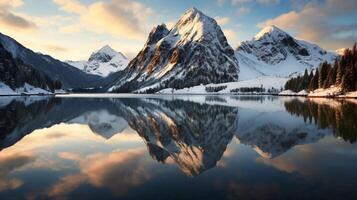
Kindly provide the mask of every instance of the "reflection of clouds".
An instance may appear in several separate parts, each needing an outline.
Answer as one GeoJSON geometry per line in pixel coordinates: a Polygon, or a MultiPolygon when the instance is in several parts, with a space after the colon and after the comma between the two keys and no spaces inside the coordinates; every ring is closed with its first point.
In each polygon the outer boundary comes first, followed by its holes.
{"type": "Polygon", "coordinates": [[[10,178],[9,175],[13,172],[20,169],[27,164],[33,161],[34,157],[29,153],[17,153],[15,154],[2,152],[2,154],[0,154],[0,191],[8,190],[11,189],[15,189],[21,186],[24,183],[20,180],[15,178],[10,178]]]}
{"type": "Polygon", "coordinates": [[[255,160],[259,163],[265,164],[265,165],[274,167],[275,168],[281,171],[289,173],[298,172],[303,175],[313,174],[318,171],[319,166],[318,165],[317,158],[321,152],[315,152],[311,145],[305,145],[303,146],[297,146],[296,149],[292,152],[285,154],[274,159],[272,159],[261,157],[259,157],[255,160]]]}
{"type": "Polygon", "coordinates": [[[283,172],[291,173],[296,172],[302,175],[307,176],[321,176],[326,175],[326,177],[330,177],[330,171],[328,170],[334,169],[339,165],[339,170],[334,172],[335,174],[339,173],[343,173],[343,168],[347,169],[356,165],[357,164],[348,163],[344,162],[349,159],[355,159],[356,155],[349,152],[355,152],[355,147],[352,145],[348,145],[343,141],[339,141],[332,137],[328,137],[315,144],[297,146],[291,151],[285,154],[273,159],[264,158],[260,157],[256,159],[257,162],[269,166],[271,166],[283,172]]]}
{"type": "Polygon", "coordinates": [[[239,144],[239,140],[238,139],[234,140],[234,138],[228,145],[226,149],[223,154],[222,158],[217,162],[217,167],[226,167],[227,165],[227,160],[231,159],[237,152],[236,145],[239,144]]]}
{"type": "Polygon", "coordinates": [[[64,176],[59,182],[54,184],[49,190],[42,188],[44,191],[32,195],[36,198],[44,192],[54,198],[61,198],[65,197],[71,192],[84,183],[88,183],[96,187],[107,187],[111,189],[119,195],[123,194],[132,187],[137,186],[141,184],[150,178],[149,174],[146,170],[150,168],[145,160],[146,156],[146,151],[142,144],[142,139],[130,130],[114,136],[108,140],[93,133],[91,129],[86,125],[72,124],[60,124],[47,128],[37,130],[26,136],[14,145],[0,152],[0,191],[14,189],[26,183],[21,180],[9,177],[14,170],[21,170],[25,172],[35,169],[45,169],[64,172],[64,176]],[[112,151],[119,147],[122,147],[129,143],[134,149],[130,150],[112,151]],[[79,168],[78,174],[67,175],[66,170],[79,168]],[[140,144],[141,149],[135,149],[136,144],[140,144]],[[94,152],[103,152],[101,153],[91,154],[94,152]],[[83,146],[88,148],[81,148],[83,146]]]}
{"type": "Polygon", "coordinates": [[[143,161],[144,154],[146,153],[145,149],[136,149],[123,152],[116,152],[105,155],[100,154],[89,156],[91,157],[81,164],[82,171],[89,177],[89,181],[94,185],[99,187],[106,186],[110,188],[114,191],[120,194],[126,192],[130,187],[139,185],[150,178],[150,174],[147,173],[147,167],[143,161]]]}
{"type": "Polygon", "coordinates": [[[54,197],[57,199],[65,199],[65,197],[82,183],[85,181],[86,181],[86,177],[82,174],[78,174],[76,175],[71,175],[63,177],[60,182],[55,185],[50,189],[49,194],[50,197],[54,197]]]}
{"type": "Polygon", "coordinates": [[[87,143],[91,143],[96,144],[103,143],[107,144],[108,143],[117,144],[121,142],[124,143],[128,141],[133,142],[142,142],[141,138],[129,130],[120,134],[114,136],[109,141],[100,136],[93,133],[91,129],[87,125],[75,124],[59,124],[51,127],[37,130],[28,135],[23,138],[13,146],[7,148],[8,151],[19,152],[38,151],[45,148],[52,148],[55,146],[63,146],[80,142],[82,144],[87,143]]]}
{"type": "Polygon", "coordinates": [[[150,174],[147,172],[148,168],[143,159],[145,158],[146,149],[132,149],[134,150],[122,151],[124,152],[101,153],[90,155],[82,159],[78,156],[72,153],[64,152],[59,154],[63,158],[79,161],[79,166],[81,173],[64,177],[61,181],[53,186],[49,193],[50,196],[56,198],[65,196],[77,188],[81,183],[87,182],[96,187],[108,187],[115,193],[118,195],[123,195],[132,187],[139,186],[150,178],[150,174]]]}
{"type": "Polygon", "coordinates": [[[241,183],[231,182],[228,186],[229,191],[227,199],[268,199],[276,199],[276,198],[280,192],[279,191],[279,186],[271,183],[270,182],[257,184],[241,183]]]}
{"type": "Polygon", "coordinates": [[[281,159],[280,157],[278,158],[272,159],[263,157],[259,157],[256,159],[258,163],[261,163],[266,165],[269,166],[275,167],[275,168],[285,172],[291,173],[297,170],[295,163],[290,159],[281,159]]]}
{"type": "Polygon", "coordinates": [[[63,159],[75,161],[80,161],[81,159],[80,155],[74,154],[76,153],[68,152],[59,152],[58,154],[58,158],[59,157],[63,159]]]}

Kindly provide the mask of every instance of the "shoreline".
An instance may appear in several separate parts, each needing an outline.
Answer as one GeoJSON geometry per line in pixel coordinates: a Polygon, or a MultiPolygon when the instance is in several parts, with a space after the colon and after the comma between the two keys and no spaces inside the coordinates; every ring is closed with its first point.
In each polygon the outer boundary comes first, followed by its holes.
{"type": "Polygon", "coordinates": [[[41,96],[54,97],[106,97],[115,97],[119,96],[124,97],[133,97],[156,96],[186,96],[184,95],[191,96],[267,96],[290,97],[296,97],[315,98],[338,99],[356,99],[357,96],[334,95],[329,96],[319,95],[307,95],[289,94],[265,93],[261,94],[255,93],[248,94],[236,93],[171,93],[173,94],[165,93],[144,94],[132,93],[52,93],[50,94],[0,94],[0,97],[37,97],[41,96]]]}

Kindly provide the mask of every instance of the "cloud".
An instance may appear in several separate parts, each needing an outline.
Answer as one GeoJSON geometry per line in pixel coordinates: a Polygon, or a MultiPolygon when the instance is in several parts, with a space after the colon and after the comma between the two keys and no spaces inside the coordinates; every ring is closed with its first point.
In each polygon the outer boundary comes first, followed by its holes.
{"type": "Polygon", "coordinates": [[[23,5],[24,4],[22,0],[4,0],[0,2],[0,7],[19,7],[23,5]]]}
{"type": "Polygon", "coordinates": [[[67,51],[68,49],[64,47],[56,45],[47,45],[45,46],[46,50],[47,50],[51,52],[60,52],[67,51]]]}
{"type": "Polygon", "coordinates": [[[357,1],[353,0],[326,0],[325,2],[321,3],[314,2],[306,4],[300,11],[291,11],[280,15],[272,19],[267,20],[256,25],[261,28],[270,25],[275,25],[289,31],[296,33],[297,37],[320,44],[327,48],[334,49],[351,46],[357,39],[357,22],[355,21],[349,22],[345,19],[349,18],[355,14],[355,10],[357,10],[357,1]],[[337,21],[343,21],[343,23],[339,22],[337,21]]]}
{"type": "Polygon", "coordinates": [[[244,7],[240,7],[238,10],[238,15],[242,16],[245,15],[249,14],[251,10],[250,8],[246,7],[242,6],[244,7]]]}
{"type": "Polygon", "coordinates": [[[239,43],[238,39],[237,34],[234,30],[230,29],[224,29],[223,32],[225,35],[230,44],[232,44],[234,46],[239,43]]]}
{"type": "Polygon", "coordinates": [[[222,6],[225,2],[225,0],[217,0],[217,4],[220,6],[222,6]]]}
{"type": "Polygon", "coordinates": [[[280,2],[280,0],[231,0],[231,3],[234,5],[240,5],[250,3],[268,4],[276,4],[280,2]]]}
{"type": "Polygon", "coordinates": [[[280,2],[280,0],[257,0],[258,3],[263,4],[275,4],[280,2]]]}
{"type": "Polygon", "coordinates": [[[231,3],[234,5],[243,4],[253,2],[253,0],[231,0],[231,3]]]}
{"type": "MultiPolygon", "coordinates": [[[[132,39],[141,39],[144,37],[140,22],[142,17],[140,12],[136,7],[140,7],[141,4],[125,3],[121,4],[119,0],[108,3],[101,2],[95,3],[89,7],[88,12],[80,17],[88,29],[94,32],[104,33],[107,32],[114,35],[125,36],[132,39]]],[[[145,8],[143,6],[143,12],[145,12],[145,8]]]]}
{"type": "Polygon", "coordinates": [[[64,11],[75,13],[85,13],[87,10],[87,8],[78,1],[76,0],[53,0],[53,2],[60,6],[60,9],[64,11]]]}
{"type": "MultiPolygon", "coordinates": [[[[78,1],[66,0],[53,0],[53,2],[60,6],[60,9],[71,13],[75,13],[79,15],[79,26],[80,26],[89,31],[97,33],[107,33],[116,36],[120,36],[128,38],[141,40],[145,38],[145,35],[143,29],[144,23],[152,13],[151,9],[143,4],[134,1],[122,0],[112,0],[108,2],[101,1],[85,6],[78,1]]],[[[78,31],[73,24],[62,29],[62,32],[73,32],[78,31]]]]}
{"type": "Polygon", "coordinates": [[[31,30],[36,29],[36,24],[20,15],[15,13],[12,11],[13,9],[23,5],[23,1],[21,0],[6,0],[1,2],[0,3],[0,27],[8,29],[25,30],[31,30]]]}
{"type": "Polygon", "coordinates": [[[220,26],[222,26],[228,24],[230,22],[230,18],[228,17],[221,17],[217,16],[216,18],[215,16],[215,19],[220,26]]]}

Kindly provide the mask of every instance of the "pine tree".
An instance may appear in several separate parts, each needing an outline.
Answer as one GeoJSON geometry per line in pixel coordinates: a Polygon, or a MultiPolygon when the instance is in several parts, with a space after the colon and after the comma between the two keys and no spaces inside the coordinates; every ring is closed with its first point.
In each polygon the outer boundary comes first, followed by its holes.
{"type": "Polygon", "coordinates": [[[322,88],[324,87],[324,83],[326,79],[327,75],[328,65],[325,61],[321,66],[319,71],[318,84],[318,88],[322,88]]]}
{"type": "Polygon", "coordinates": [[[340,86],[342,82],[342,77],[343,75],[341,63],[337,63],[336,78],[335,84],[336,86],[340,86]]]}
{"type": "Polygon", "coordinates": [[[353,62],[357,62],[357,42],[355,42],[353,47],[352,50],[353,60],[354,58],[353,62]]]}
{"type": "MultiPolygon", "coordinates": [[[[324,88],[329,88],[331,86],[335,84],[336,80],[336,67],[332,67],[329,64],[328,70],[328,74],[324,84],[324,88]]],[[[335,65],[336,66],[336,62],[335,65]]]]}
{"type": "Polygon", "coordinates": [[[305,69],[304,76],[303,77],[302,90],[307,89],[308,89],[309,79],[309,75],[307,69],[305,69]]]}
{"type": "Polygon", "coordinates": [[[319,70],[317,69],[315,74],[311,80],[309,86],[309,91],[312,91],[318,88],[319,72],[319,70]]]}
{"type": "Polygon", "coordinates": [[[341,85],[344,92],[346,92],[353,91],[355,88],[355,79],[354,66],[347,66],[343,77],[342,79],[342,83],[341,85]]]}
{"type": "Polygon", "coordinates": [[[332,67],[329,65],[327,65],[327,75],[323,83],[323,88],[328,88],[329,86],[330,79],[333,77],[329,77],[329,75],[332,76],[331,72],[332,74],[332,67]]]}

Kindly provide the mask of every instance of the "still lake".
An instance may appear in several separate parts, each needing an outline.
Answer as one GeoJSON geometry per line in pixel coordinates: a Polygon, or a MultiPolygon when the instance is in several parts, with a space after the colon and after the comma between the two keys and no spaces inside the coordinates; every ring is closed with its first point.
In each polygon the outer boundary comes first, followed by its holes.
{"type": "Polygon", "coordinates": [[[200,199],[357,199],[357,99],[342,100],[324,99],[286,98],[270,96],[214,96],[194,95],[162,96],[118,96],[89,97],[78,96],[50,97],[0,97],[0,199],[200,199]]]}

